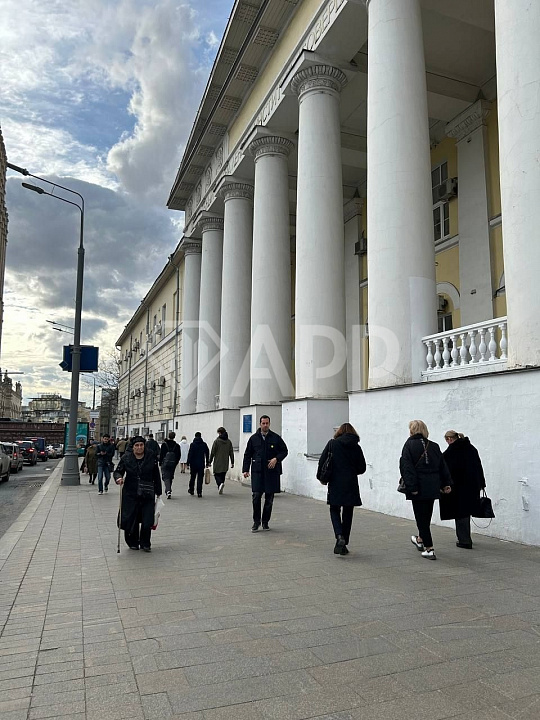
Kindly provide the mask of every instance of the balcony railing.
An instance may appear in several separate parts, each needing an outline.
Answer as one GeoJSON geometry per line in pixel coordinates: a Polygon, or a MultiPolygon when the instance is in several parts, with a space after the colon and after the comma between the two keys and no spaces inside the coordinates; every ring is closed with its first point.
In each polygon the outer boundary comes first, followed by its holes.
{"type": "Polygon", "coordinates": [[[441,333],[423,337],[422,341],[427,349],[426,360],[426,368],[421,374],[424,380],[432,380],[445,379],[449,377],[468,375],[505,369],[507,362],[507,351],[508,347],[507,332],[507,317],[501,317],[494,319],[458,328],[441,333]]]}

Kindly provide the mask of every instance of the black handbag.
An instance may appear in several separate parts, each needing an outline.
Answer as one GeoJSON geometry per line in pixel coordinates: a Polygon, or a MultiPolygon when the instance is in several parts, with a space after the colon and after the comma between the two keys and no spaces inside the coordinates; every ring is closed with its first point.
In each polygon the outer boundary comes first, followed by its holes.
{"type": "Polygon", "coordinates": [[[327,456],[318,474],[318,478],[322,485],[326,485],[332,480],[333,470],[333,440],[331,440],[329,446],[327,456]]]}
{"type": "Polygon", "coordinates": [[[487,495],[485,489],[482,489],[482,496],[478,498],[477,504],[474,510],[471,514],[472,517],[486,519],[491,519],[495,518],[495,514],[493,510],[492,503],[491,499],[487,495]]]}
{"type": "MultiPolygon", "coordinates": [[[[398,492],[405,494],[407,493],[407,490],[404,479],[400,476],[397,489],[398,492]]],[[[429,440],[424,449],[424,451],[418,460],[415,464],[415,468],[416,468],[424,456],[426,455],[429,444],[429,440]]]]}

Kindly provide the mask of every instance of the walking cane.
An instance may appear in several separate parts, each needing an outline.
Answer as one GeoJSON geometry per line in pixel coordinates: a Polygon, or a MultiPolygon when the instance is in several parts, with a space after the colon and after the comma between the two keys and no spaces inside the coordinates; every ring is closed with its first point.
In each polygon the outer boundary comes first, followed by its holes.
{"type": "Polygon", "coordinates": [[[122,512],[122,500],[123,482],[120,486],[120,491],[119,496],[120,494],[119,509],[118,527],[117,550],[117,554],[121,553],[120,552],[120,536],[121,532],[122,512]]]}

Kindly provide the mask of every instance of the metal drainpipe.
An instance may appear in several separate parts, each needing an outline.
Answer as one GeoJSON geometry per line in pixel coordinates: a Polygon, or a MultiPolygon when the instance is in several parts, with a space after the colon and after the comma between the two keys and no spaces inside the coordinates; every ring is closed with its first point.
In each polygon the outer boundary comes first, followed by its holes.
{"type": "MultiPolygon", "coordinates": [[[[148,357],[149,353],[148,342],[148,332],[147,335],[146,347],[145,358],[145,364],[144,387],[143,416],[143,427],[147,427],[147,419],[146,415],[147,411],[147,395],[148,373],[148,357]]],[[[150,309],[148,306],[147,311],[147,328],[149,328],[150,316],[150,309]]]]}
{"type": "Polygon", "coordinates": [[[126,436],[129,437],[129,429],[130,407],[130,398],[131,376],[132,354],[132,335],[130,335],[130,350],[128,372],[128,377],[127,400],[127,407],[126,430],[126,436]]]}
{"type": "Polygon", "coordinates": [[[174,429],[174,419],[177,413],[178,391],[178,339],[179,313],[180,297],[179,293],[180,285],[179,281],[180,271],[180,266],[174,265],[171,258],[171,263],[176,269],[176,298],[175,321],[175,362],[173,404],[173,431],[174,429]]]}

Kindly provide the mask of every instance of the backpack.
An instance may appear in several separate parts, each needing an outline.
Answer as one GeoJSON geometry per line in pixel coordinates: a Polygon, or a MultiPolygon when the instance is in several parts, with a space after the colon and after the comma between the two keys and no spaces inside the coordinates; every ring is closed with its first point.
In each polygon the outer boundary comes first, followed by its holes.
{"type": "Polygon", "coordinates": [[[176,456],[174,452],[174,451],[169,450],[164,457],[163,466],[169,469],[176,467],[176,456]]]}

